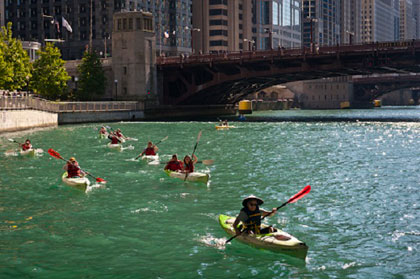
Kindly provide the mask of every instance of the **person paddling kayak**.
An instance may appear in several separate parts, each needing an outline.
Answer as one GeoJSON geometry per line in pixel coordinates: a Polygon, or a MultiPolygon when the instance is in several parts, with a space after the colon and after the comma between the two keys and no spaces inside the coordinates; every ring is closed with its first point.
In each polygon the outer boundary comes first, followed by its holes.
{"type": "Polygon", "coordinates": [[[115,133],[116,136],[122,139],[127,139],[127,137],[126,137],[122,134],[121,129],[118,128],[115,133]]]}
{"type": "Polygon", "coordinates": [[[267,216],[269,217],[273,215],[277,212],[277,208],[273,208],[272,211],[266,211],[259,208],[264,202],[263,200],[253,195],[246,197],[242,202],[243,207],[240,211],[234,222],[233,227],[235,229],[236,235],[240,235],[242,233],[241,230],[249,234],[265,234],[276,231],[272,226],[261,229],[261,218],[267,216]],[[238,228],[238,224],[242,221],[242,226],[238,228]]]}
{"type": "Polygon", "coordinates": [[[149,141],[146,148],[143,151],[139,156],[139,157],[144,155],[149,156],[153,156],[157,155],[158,149],[158,147],[151,142],[152,141],[149,141]]]}
{"type": "Polygon", "coordinates": [[[178,155],[174,154],[171,159],[166,165],[164,169],[165,170],[175,171],[179,172],[182,171],[184,166],[183,165],[182,161],[178,160],[177,156],[178,155]]]}
{"type": "Polygon", "coordinates": [[[117,144],[121,143],[121,141],[119,137],[118,137],[116,133],[112,133],[112,132],[108,135],[108,139],[112,140],[111,141],[111,144],[117,144]]]}
{"type": "Polygon", "coordinates": [[[67,172],[67,176],[68,178],[83,177],[84,175],[84,173],[80,168],[78,163],[74,157],[71,157],[64,167],[62,168],[65,169],[67,172]]]}
{"type": "Polygon", "coordinates": [[[28,139],[27,138],[24,144],[19,144],[21,147],[23,151],[25,151],[31,149],[32,149],[32,145],[30,140],[28,139]]]}
{"type": "Polygon", "coordinates": [[[99,133],[104,135],[107,134],[107,129],[103,126],[102,126],[99,133]]]}
{"type": "Polygon", "coordinates": [[[183,163],[184,167],[183,168],[183,172],[187,173],[191,173],[194,172],[194,164],[197,163],[198,160],[196,156],[194,154],[193,156],[193,160],[190,159],[192,158],[188,155],[187,154],[184,158],[183,163]]]}

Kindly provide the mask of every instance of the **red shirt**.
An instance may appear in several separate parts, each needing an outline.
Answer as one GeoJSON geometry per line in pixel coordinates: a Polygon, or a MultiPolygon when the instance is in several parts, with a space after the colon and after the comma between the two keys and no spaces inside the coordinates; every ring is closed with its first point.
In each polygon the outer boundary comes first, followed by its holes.
{"type": "Polygon", "coordinates": [[[169,161],[165,167],[165,170],[175,171],[182,170],[183,168],[183,163],[181,161],[177,160],[178,161],[169,161]]]}
{"type": "Polygon", "coordinates": [[[32,148],[32,145],[30,144],[23,144],[22,147],[23,152],[24,151],[28,150],[32,148]]]}
{"type": "Polygon", "coordinates": [[[67,170],[68,176],[69,178],[74,177],[79,177],[81,176],[80,171],[80,169],[77,163],[76,162],[73,166],[73,164],[69,164],[68,162],[67,166],[67,170]]]}
{"type": "Polygon", "coordinates": [[[193,162],[188,163],[190,164],[185,164],[184,167],[184,171],[191,173],[194,172],[194,166],[193,162]]]}
{"type": "Polygon", "coordinates": [[[144,151],[145,155],[149,155],[148,156],[152,155],[152,156],[156,155],[155,149],[153,147],[151,148],[146,148],[144,151]]]}
{"type": "Polygon", "coordinates": [[[111,144],[119,144],[120,143],[119,139],[115,136],[112,136],[111,139],[111,144]]]}

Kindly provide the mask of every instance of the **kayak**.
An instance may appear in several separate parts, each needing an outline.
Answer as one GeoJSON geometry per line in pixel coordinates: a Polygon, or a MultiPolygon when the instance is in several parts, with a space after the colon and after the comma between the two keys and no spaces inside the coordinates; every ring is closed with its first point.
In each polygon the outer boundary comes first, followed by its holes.
{"type": "Polygon", "coordinates": [[[118,137],[118,139],[120,142],[121,143],[125,143],[126,141],[124,138],[120,137],[118,137]]]}
{"type": "Polygon", "coordinates": [[[122,144],[113,144],[109,143],[107,144],[108,148],[113,149],[120,151],[121,151],[122,147],[122,144]]]}
{"type": "Polygon", "coordinates": [[[23,151],[25,150],[20,150],[20,155],[23,156],[35,156],[35,149],[31,149],[33,148],[27,150],[23,151]]]}
{"type": "Polygon", "coordinates": [[[102,134],[103,133],[99,133],[99,137],[100,139],[104,139],[108,138],[108,133],[102,134]]]}
{"type": "Polygon", "coordinates": [[[149,163],[147,164],[153,164],[151,165],[157,164],[155,165],[159,164],[159,155],[144,155],[141,157],[142,161],[149,163]]]}
{"type": "MultiPolygon", "coordinates": [[[[264,249],[276,252],[283,253],[295,257],[305,259],[308,250],[308,246],[303,242],[299,240],[293,236],[277,228],[277,231],[272,233],[266,234],[260,234],[254,235],[243,233],[234,239],[239,241],[252,246],[256,248],[264,249]]],[[[219,222],[222,227],[229,235],[234,236],[235,232],[233,228],[233,224],[235,220],[235,217],[220,214],[219,217],[219,222]]],[[[268,227],[267,225],[262,224],[261,228],[268,227]]]]}
{"type": "Polygon", "coordinates": [[[225,125],[220,126],[216,125],[215,128],[216,126],[216,130],[229,130],[231,128],[237,128],[234,126],[223,126],[225,125]]]}
{"type": "MultiPolygon", "coordinates": [[[[197,182],[207,183],[209,179],[209,174],[197,172],[193,172],[188,174],[186,181],[197,182]]],[[[169,176],[171,177],[180,179],[185,180],[186,173],[176,172],[168,170],[165,170],[165,173],[169,176]]]]}
{"type": "Polygon", "coordinates": [[[86,189],[90,184],[90,182],[88,178],[86,177],[68,178],[67,175],[68,175],[66,171],[62,176],[62,180],[66,185],[74,187],[85,191],[86,189]]]}

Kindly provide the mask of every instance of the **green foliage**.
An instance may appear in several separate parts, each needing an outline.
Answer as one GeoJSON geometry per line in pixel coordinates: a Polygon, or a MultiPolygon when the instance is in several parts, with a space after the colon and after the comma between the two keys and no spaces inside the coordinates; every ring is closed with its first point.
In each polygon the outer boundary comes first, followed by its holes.
{"type": "Polygon", "coordinates": [[[67,87],[67,82],[70,78],[64,66],[65,65],[65,61],[61,59],[61,55],[60,50],[51,43],[47,43],[43,50],[42,50],[37,53],[41,56],[33,64],[32,78],[30,82],[30,87],[35,93],[39,94],[48,99],[52,99],[53,100],[62,97],[67,87]]]}
{"type": "Polygon", "coordinates": [[[76,92],[76,98],[80,100],[93,100],[97,96],[102,96],[105,92],[105,85],[106,79],[104,71],[100,60],[98,55],[94,52],[85,51],[82,62],[78,67],[79,74],[80,74],[78,86],[78,90],[76,92]]]}
{"type": "Polygon", "coordinates": [[[28,54],[23,48],[20,41],[12,37],[12,24],[10,21],[6,27],[2,27],[0,34],[0,88],[8,90],[19,90],[26,87],[31,76],[31,66],[28,54]]]}

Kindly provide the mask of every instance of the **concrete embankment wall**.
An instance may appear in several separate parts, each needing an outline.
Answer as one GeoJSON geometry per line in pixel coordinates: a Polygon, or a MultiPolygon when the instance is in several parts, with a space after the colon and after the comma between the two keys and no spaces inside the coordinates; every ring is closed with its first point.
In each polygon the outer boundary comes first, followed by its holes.
{"type": "Polygon", "coordinates": [[[0,133],[5,132],[10,132],[28,129],[33,128],[41,127],[58,126],[58,117],[56,113],[52,113],[48,112],[33,110],[0,110],[0,133]]]}
{"type": "Polygon", "coordinates": [[[123,121],[127,121],[144,120],[144,111],[111,111],[109,112],[60,112],[58,115],[58,123],[61,124],[89,123],[90,122],[104,122],[123,121]]]}

